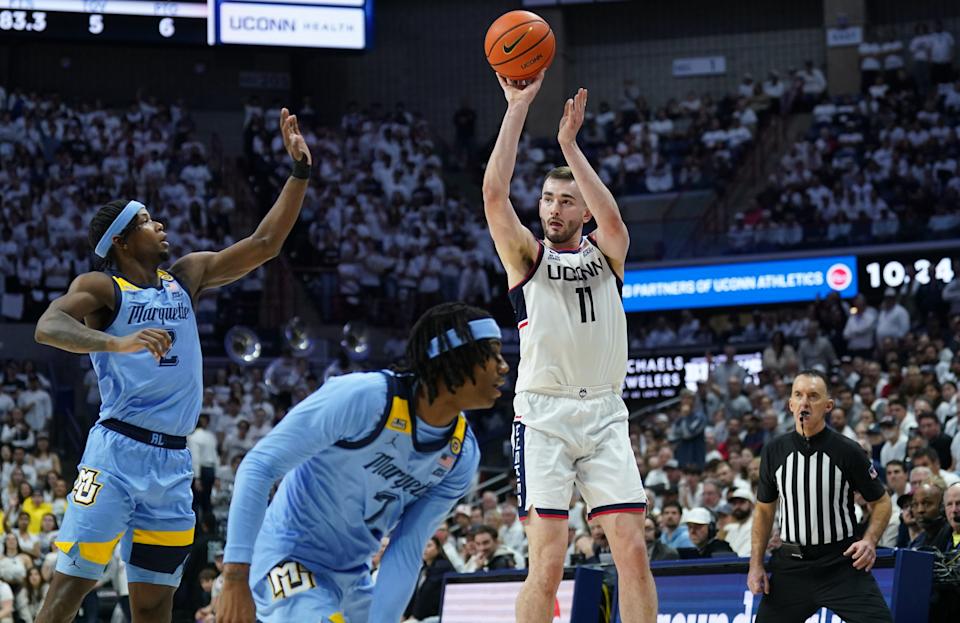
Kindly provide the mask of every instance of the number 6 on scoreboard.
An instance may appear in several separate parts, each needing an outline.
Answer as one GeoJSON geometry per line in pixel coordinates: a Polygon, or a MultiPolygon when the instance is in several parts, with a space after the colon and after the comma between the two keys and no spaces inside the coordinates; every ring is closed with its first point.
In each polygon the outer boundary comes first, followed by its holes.
{"type": "Polygon", "coordinates": [[[159,22],[159,34],[165,38],[172,37],[175,33],[175,28],[174,19],[169,17],[164,17],[159,22]]]}

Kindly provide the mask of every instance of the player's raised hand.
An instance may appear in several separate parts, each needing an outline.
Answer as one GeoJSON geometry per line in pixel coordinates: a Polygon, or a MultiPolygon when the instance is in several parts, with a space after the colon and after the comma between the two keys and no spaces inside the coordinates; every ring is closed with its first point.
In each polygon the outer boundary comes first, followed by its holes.
{"type": "Polygon", "coordinates": [[[588,93],[586,89],[580,87],[574,97],[566,100],[562,117],[560,121],[558,133],[558,141],[562,144],[569,144],[576,141],[576,137],[584,121],[588,93]]]}
{"type": "Polygon", "coordinates": [[[495,74],[503,90],[508,104],[530,104],[536,96],[542,85],[546,73],[545,69],[532,79],[524,81],[517,81],[503,77],[499,74],[495,74]]]}
{"type": "Polygon", "coordinates": [[[159,361],[166,353],[172,344],[172,339],[169,332],[163,329],[149,328],[140,330],[128,335],[114,339],[109,347],[110,352],[131,353],[147,350],[159,361]]]}
{"type": "Polygon", "coordinates": [[[296,161],[300,161],[306,158],[307,164],[312,166],[312,157],[309,149],[300,131],[296,115],[291,115],[287,108],[282,108],[280,126],[284,145],[290,157],[296,161]]]}

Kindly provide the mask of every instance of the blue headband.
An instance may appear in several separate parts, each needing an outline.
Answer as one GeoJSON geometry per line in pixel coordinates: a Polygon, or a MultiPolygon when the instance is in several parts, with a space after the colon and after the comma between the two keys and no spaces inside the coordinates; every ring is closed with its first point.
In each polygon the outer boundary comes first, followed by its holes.
{"type": "Polygon", "coordinates": [[[135,201],[130,201],[114,220],[98,242],[95,248],[96,255],[102,258],[106,258],[112,245],[112,238],[122,232],[144,206],[142,203],[135,201]]]}
{"type": "MultiPolygon", "coordinates": [[[[431,339],[427,351],[428,358],[432,359],[437,357],[444,352],[460,347],[467,343],[458,335],[454,329],[450,329],[444,333],[446,344],[442,344],[439,336],[431,339]]],[[[482,318],[467,322],[474,340],[489,339],[501,339],[501,331],[495,320],[491,318],[482,318]]]]}

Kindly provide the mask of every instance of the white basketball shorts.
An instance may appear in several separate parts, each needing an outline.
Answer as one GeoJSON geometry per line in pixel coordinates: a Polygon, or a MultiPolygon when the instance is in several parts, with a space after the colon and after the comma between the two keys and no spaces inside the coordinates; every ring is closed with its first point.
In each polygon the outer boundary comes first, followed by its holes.
{"type": "Polygon", "coordinates": [[[597,391],[590,388],[577,388],[565,396],[520,391],[514,398],[515,416],[512,441],[520,519],[526,519],[532,507],[540,517],[567,519],[575,483],[586,504],[590,519],[599,515],[622,512],[644,512],[646,508],[646,495],[630,442],[626,407],[620,396],[606,387],[597,391]]]}

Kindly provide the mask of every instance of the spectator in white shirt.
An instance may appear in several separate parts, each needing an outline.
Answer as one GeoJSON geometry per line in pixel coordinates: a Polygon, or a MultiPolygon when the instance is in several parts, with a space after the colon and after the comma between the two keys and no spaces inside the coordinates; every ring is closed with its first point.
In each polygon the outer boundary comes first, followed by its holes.
{"type": "Polygon", "coordinates": [[[192,458],[194,479],[200,481],[200,507],[210,511],[210,496],[219,460],[217,449],[217,439],[215,434],[208,430],[210,419],[207,413],[201,412],[198,417],[197,427],[194,432],[187,436],[187,448],[191,451],[192,458]]]}
{"type": "Polygon", "coordinates": [[[934,237],[951,237],[954,232],[960,225],[960,213],[956,212],[949,212],[944,204],[937,204],[934,213],[928,220],[927,227],[934,237]]]}
{"type": "Polygon", "coordinates": [[[930,66],[931,44],[929,33],[929,29],[926,23],[920,22],[914,27],[914,35],[909,44],[909,48],[912,59],[912,74],[916,83],[921,96],[925,96],[929,89],[930,81],[930,66]]]}
{"type": "Polygon", "coordinates": [[[250,428],[250,423],[245,419],[237,419],[235,431],[227,435],[223,445],[223,454],[228,464],[235,458],[246,454],[254,446],[255,442],[249,434],[250,428]]]}
{"type": "Polygon", "coordinates": [[[931,79],[934,85],[953,81],[953,63],[955,42],[951,33],[944,31],[942,20],[935,20],[933,32],[929,36],[930,45],[931,79]]]}
{"type": "Polygon", "coordinates": [[[902,54],[904,49],[902,41],[894,38],[892,32],[889,32],[887,40],[881,43],[881,50],[883,67],[885,78],[888,83],[894,83],[897,78],[897,72],[905,66],[902,54]]]}
{"type": "Polygon", "coordinates": [[[802,82],[802,93],[806,102],[808,111],[812,107],[813,103],[819,100],[822,95],[827,91],[827,81],[822,71],[814,66],[813,62],[808,60],[805,63],[804,69],[797,73],[802,82]]]}
{"type": "Polygon", "coordinates": [[[710,128],[701,136],[701,140],[706,147],[711,149],[725,142],[727,138],[727,133],[722,129],[719,119],[715,118],[711,122],[710,128]]]}
{"type": "Polygon", "coordinates": [[[731,125],[726,134],[726,139],[730,148],[735,149],[739,147],[739,146],[752,140],[752,135],[749,129],[741,124],[740,120],[736,117],[732,120],[731,125]]]}
{"type": "Polygon", "coordinates": [[[871,356],[874,348],[877,317],[877,310],[868,304],[864,296],[860,294],[854,300],[850,310],[850,314],[845,325],[843,332],[844,338],[847,342],[847,347],[851,354],[867,357],[871,356]]]}
{"type": "Polygon", "coordinates": [[[744,225],[744,217],[743,213],[738,212],[735,216],[733,224],[730,227],[727,234],[727,238],[730,250],[736,253],[748,251],[752,247],[754,239],[754,233],[752,228],[744,225]]]}
{"type": "Polygon", "coordinates": [[[522,524],[518,518],[516,507],[510,504],[504,504],[501,508],[500,512],[502,520],[499,532],[501,542],[513,551],[523,554],[527,551],[527,541],[522,524]]]}
{"type": "Polygon", "coordinates": [[[858,52],[860,56],[861,84],[861,92],[866,93],[869,88],[875,83],[877,77],[881,75],[882,68],[881,53],[881,45],[878,43],[865,41],[858,46],[858,52]]]}
{"type": "Polygon", "coordinates": [[[897,420],[892,416],[886,416],[880,419],[879,425],[885,441],[881,448],[880,457],[881,463],[885,465],[893,460],[904,460],[906,453],[907,436],[901,433],[897,420]]]}
{"type": "MultiPolygon", "coordinates": [[[[4,424],[0,433],[0,443],[9,443],[16,449],[22,450],[33,447],[35,443],[35,436],[33,431],[27,423],[24,416],[24,412],[19,408],[15,408],[10,411],[10,421],[4,424]]],[[[36,475],[34,471],[30,480],[31,484],[35,481],[36,475]]],[[[24,468],[26,473],[26,467],[34,469],[27,464],[24,468]]]]}
{"type": "Polygon", "coordinates": [[[458,295],[458,300],[477,306],[484,306],[488,305],[492,297],[489,280],[485,270],[481,267],[480,262],[475,253],[469,253],[467,257],[467,263],[460,276],[458,295]]]}
{"type": "Polygon", "coordinates": [[[37,377],[33,374],[28,381],[28,389],[21,392],[18,398],[18,405],[24,412],[26,422],[34,432],[45,431],[52,417],[52,400],[50,394],[41,387],[37,377]]]}
{"type": "Polygon", "coordinates": [[[771,111],[775,113],[779,113],[782,99],[785,91],[785,86],[777,71],[771,71],[767,80],[763,83],[762,88],[763,94],[770,98],[771,106],[771,111]]]}
{"type": "Polygon", "coordinates": [[[672,172],[668,163],[661,161],[655,166],[648,167],[645,181],[648,191],[652,193],[668,192],[673,189],[674,182],[672,172]]]}
{"type": "Polygon", "coordinates": [[[886,337],[891,337],[896,340],[900,340],[910,330],[910,318],[906,309],[896,301],[896,292],[889,288],[884,293],[883,302],[877,317],[876,332],[876,339],[878,343],[883,341],[886,337]]]}

